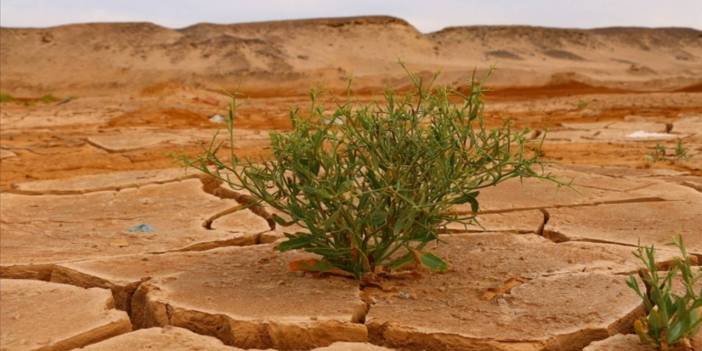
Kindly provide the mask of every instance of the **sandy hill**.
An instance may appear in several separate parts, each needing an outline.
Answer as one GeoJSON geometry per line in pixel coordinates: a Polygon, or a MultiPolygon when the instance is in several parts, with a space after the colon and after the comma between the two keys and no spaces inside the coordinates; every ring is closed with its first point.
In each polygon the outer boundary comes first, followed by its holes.
{"type": "Polygon", "coordinates": [[[216,89],[238,89],[253,95],[274,95],[303,93],[313,84],[342,89],[348,76],[353,76],[355,89],[374,90],[406,84],[397,61],[401,58],[411,69],[428,72],[442,70],[445,82],[454,83],[476,69],[483,70],[495,64],[499,70],[491,82],[498,86],[533,86],[578,81],[586,84],[652,90],[685,88],[699,83],[702,76],[702,31],[684,28],[607,28],[584,30],[513,26],[487,26],[453,27],[425,35],[403,20],[388,16],[281,21],[224,25],[203,23],[180,29],[171,29],[148,23],[111,23],[77,24],[46,28],[1,28],[0,33],[1,90],[16,94],[100,94],[121,91],[155,92],[169,87],[185,85],[216,89]]]}

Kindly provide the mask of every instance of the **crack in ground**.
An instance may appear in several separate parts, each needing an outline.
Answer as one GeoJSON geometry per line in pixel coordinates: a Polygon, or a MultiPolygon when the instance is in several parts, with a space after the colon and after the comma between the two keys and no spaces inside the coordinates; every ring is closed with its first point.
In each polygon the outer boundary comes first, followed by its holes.
{"type": "MultiPolygon", "coordinates": [[[[7,225],[15,224],[26,225],[31,225],[37,223],[48,223],[71,224],[85,224],[85,219],[76,221],[53,219],[35,219],[30,221],[8,221],[0,220],[0,223],[7,225]]],[[[89,218],[89,220],[94,221],[132,221],[140,217],[101,217],[97,218],[89,218]]]]}
{"type": "MultiPolygon", "coordinates": [[[[639,247],[638,245],[626,243],[605,240],[597,239],[584,238],[572,239],[565,235],[557,231],[548,230],[544,232],[544,237],[557,243],[572,242],[578,243],[576,242],[603,244],[615,245],[619,246],[628,247],[635,249],[639,247]]],[[[688,252],[688,254],[692,259],[692,264],[695,266],[702,266],[702,254],[688,252]]],[[[662,262],[662,264],[667,264],[666,262],[662,262]]]]}
{"type": "Polygon", "coordinates": [[[202,190],[211,195],[224,199],[232,199],[239,203],[242,207],[238,206],[220,212],[210,217],[203,225],[206,229],[210,229],[212,222],[218,218],[225,215],[236,211],[240,209],[246,209],[265,220],[273,231],[276,227],[276,223],[273,218],[273,215],[267,211],[264,207],[260,206],[255,198],[249,195],[239,193],[235,191],[221,187],[223,183],[222,180],[209,176],[200,176],[199,178],[202,184],[202,190]]]}
{"type": "Polygon", "coordinates": [[[89,138],[85,138],[84,140],[87,144],[96,148],[104,151],[110,154],[118,153],[121,151],[112,150],[101,145],[90,140],[89,138]]]}
{"type": "Polygon", "coordinates": [[[541,224],[537,229],[536,234],[543,236],[544,236],[544,231],[545,227],[550,219],[550,213],[546,210],[548,209],[539,209],[543,216],[543,219],[541,224]]]}
{"type": "Polygon", "coordinates": [[[684,181],[679,184],[693,189],[701,193],[702,193],[702,184],[698,184],[688,181],[684,181]]]}
{"type": "MultiPolygon", "coordinates": [[[[607,200],[575,204],[559,204],[543,206],[522,207],[514,208],[480,211],[475,215],[486,214],[495,214],[534,210],[541,210],[563,208],[569,208],[588,207],[604,205],[637,203],[660,202],[667,202],[678,201],[676,200],[669,200],[659,197],[642,197],[640,198],[636,198],[617,200],[607,200]]],[[[449,213],[460,215],[473,214],[473,211],[452,211],[449,213]]]]}
{"type": "Polygon", "coordinates": [[[437,234],[450,235],[473,234],[496,233],[526,234],[538,234],[534,231],[525,229],[523,230],[517,229],[490,229],[486,228],[480,229],[458,229],[446,228],[437,230],[437,234]]]}
{"type": "MultiPolygon", "coordinates": [[[[150,277],[144,277],[140,280],[120,287],[108,281],[81,272],[73,271],[75,274],[91,278],[84,282],[80,280],[69,282],[63,282],[59,274],[66,274],[70,269],[57,265],[49,264],[50,272],[45,280],[84,287],[92,287],[109,288],[112,292],[116,302],[119,297],[121,304],[116,308],[126,311],[133,325],[137,326],[139,321],[134,318],[134,306],[140,302],[134,300],[136,292],[145,287],[145,283],[150,281],[150,277]],[[92,278],[95,283],[88,283],[92,278]]],[[[544,218],[536,233],[550,239],[556,235],[566,239],[557,242],[571,241],[613,244],[622,246],[637,247],[633,245],[603,240],[594,240],[586,239],[570,240],[562,234],[544,229],[550,218],[549,208],[571,208],[626,203],[637,203],[670,201],[655,197],[602,201],[587,204],[557,205],[542,207],[522,208],[481,212],[482,214],[515,212],[519,211],[538,210],[542,212],[544,218]]],[[[159,301],[158,304],[163,305],[163,311],[168,325],[173,325],[174,313],[179,312],[200,314],[204,320],[197,316],[180,326],[202,335],[212,336],[224,341],[226,340],[218,335],[211,335],[213,331],[219,330],[225,325],[229,325],[230,320],[227,316],[177,308],[172,306],[168,303],[159,301]],[[220,322],[208,326],[214,329],[203,330],[199,327],[191,325],[186,323],[195,323],[199,320],[207,325],[216,320],[220,322]]],[[[251,198],[233,191],[221,188],[221,181],[214,187],[200,176],[205,192],[224,199],[233,199],[238,202],[243,201],[244,205],[235,207],[241,209],[251,198]]],[[[160,252],[154,254],[189,251],[200,251],[229,246],[243,246],[234,244],[230,239],[193,245],[182,249],[160,252]]],[[[362,324],[371,332],[366,323],[366,319],[372,307],[372,302],[363,300],[365,307],[352,317],[352,323],[362,324]]],[[[233,211],[229,209],[219,216],[215,215],[209,223],[211,230],[211,225],[214,220],[233,211]]],[[[255,244],[259,244],[264,231],[255,235],[255,244]]],[[[264,215],[253,212],[267,220],[272,217],[262,208],[264,215]]],[[[379,345],[383,345],[370,337],[368,342],[379,345]]],[[[267,335],[270,327],[262,323],[267,335]]],[[[697,258],[697,264],[701,263],[700,256],[692,254],[697,258]]],[[[562,274],[570,274],[573,272],[562,272],[562,274]]],[[[505,291],[508,294],[512,287],[505,291]]],[[[164,184],[162,183],[145,183],[149,184],[164,184]]],[[[275,228],[274,222],[271,229],[275,228]]],[[[178,181],[172,180],[167,182],[178,181]]]]}
{"type": "MultiPolygon", "coordinates": [[[[322,345],[308,345],[304,347],[289,347],[298,343],[298,338],[309,339],[301,343],[314,344],[318,337],[329,333],[326,328],[331,328],[335,330],[334,335],[330,335],[332,342],[353,338],[355,326],[362,326],[367,336],[368,328],[364,321],[370,307],[364,300],[361,307],[354,311],[350,320],[319,320],[312,318],[311,322],[277,322],[265,319],[256,319],[250,320],[244,317],[233,317],[224,313],[207,312],[187,307],[179,307],[152,294],[152,292],[160,290],[158,286],[145,282],[136,289],[132,299],[132,312],[134,316],[133,325],[138,329],[153,327],[161,327],[169,325],[184,328],[198,334],[217,338],[225,344],[245,348],[260,348],[277,347],[281,349],[311,349],[322,345]],[[344,336],[344,330],[350,333],[344,336]]],[[[362,290],[359,285],[359,295],[362,290]]]]}
{"type": "MultiPolygon", "coordinates": [[[[7,279],[18,279],[37,280],[60,283],[85,288],[97,287],[111,290],[116,308],[124,311],[132,318],[131,305],[132,296],[142,283],[149,281],[151,277],[145,276],[133,281],[122,284],[116,284],[101,277],[66,267],[62,264],[75,262],[90,261],[90,259],[57,263],[33,264],[0,265],[0,278],[7,279]]],[[[272,241],[264,235],[270,231],[262,231],[252,236],[247,236],[225,240],[199,243],[179,249],[156,252],[148,252],[140,255],[161,255],[171,253],[205,251],[227,247],[241,247],[267,244],[272,241]]]]}
{"type": "MultiPolygon", "coordinates": [[[[249,207],[245,205],[238,205],[233,207],[216,213],[208,218],[202,223],[202,227],[208,230],[213,230],[212,225],[215,220],[229,214],[240,211],[240,210],[244,210],[249,207]]],[[[276,228],[272,227],[271,230],[273,230],[276,228]]],[[[269,225],[270,228],[270,222],[269,225]]]]}
{"type": "Polygon", "coordinates": [[[44,190],[40,191],[28,190],[23,190],[15,188],[6,191],[6,193],[12,194],[34,196],[47,195],[82,195],[100,192],[118,192],[127,189],[137,189],[143,186],[156,185],[161,185],[178,182],[199,177],[195,174],[185,175],[176,178],[164,180],[158,180],[141,183],[132,183],[119,186],[108,186],[95,188],[87,190],[44,190]]]}
{"type": "MultiPolygon", "coordinates": [[[[501,339],[489,337],[479,337],[462,335],[457,332],[423,331],[409,327],[405,329],[394,321],[385,321],[381,324],[372,321],[366,324],[368,328],[369,343],[381,346],[392,347],[404,350],[420,350],[432,349],[436,342],[446,337],[447,344],[454,345],[455,337],[459,337],[467,342],[470,349],[491,350],[513,349],[506,345],[518,345],[515,349],[564,350],[576,350],[571,346],[576,342],[581,345],[578,349],[586,346],[595,341],[605,339],[613,335],[629,329],[628,325],[633,325],[633,318],[639,315],[643,307],[643,302],[639,306],[620,318],[610,326],[615,328],[614,334],[607,330],[585,326],[574,331],[553,335],[546,339],[525,340],[513,339],[501,339]],[[400,328],[396,335],[387,336],[386,332],[391,326],[400,328]],[[398,340],[397,336],[403,338],[398,340]]],[[[495,286],[485,290],[480,298],[485,301],[494,301],[510,295],[513,289],[531,281],[551,277],[559,273],[552,274],[540,274],[534,277],[522,277],[510,278],[495,286]]],[[[466,323],[475,321],[468,316],[461,316],[450,313],[451,317],[456,318],[466,323]]],[[[578,272],[561,272],[565,275],[578,272]]],[[[371,303],[373,298],[369,296],[371,303]]]]}
{"type": "MultiPolygon", "coordinates": [[[[177,249],[149,252],[148,254],[160,255],[161,254],[184,252],[188,252],[207,251],[220,248],[229,247],[244,247],[270,243],[269,239],[265,237],[265,234],[270,232],[270,230],[266,230],[256,233],[252,236],[244,236],[221,240],[203,242],[177,249]]],[[[241,233],[239,232],[232,232],[232,234],[237,233],[241,233]]]]}
{"type": "Polygon", "coordinates": [[[149,277],[143,277],[137,280],[120,285],[105,279],[68,268],[59,264],[39,264],[34,265],[0,266],[0,278],[7,279],[37,280],[74,286],[86,289],[95,288],[109,289],[112,295],[114,303],[116,309],[126,312],[133,326],[134,322],[131,306],[131,302],[134,294],[140,285],[152,279],[149,277]]]}

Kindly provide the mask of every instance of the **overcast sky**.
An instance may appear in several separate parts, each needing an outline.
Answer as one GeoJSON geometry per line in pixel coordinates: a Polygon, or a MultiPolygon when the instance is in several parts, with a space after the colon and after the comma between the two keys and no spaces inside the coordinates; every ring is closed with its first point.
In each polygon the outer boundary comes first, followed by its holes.
{"type": "Polygon", "coordinates": [[[379,14],[397,16],[407,20],[423,32],[435,31],[447,26],[489,24],[522,24],[546,26],[586,28],[608,26],[644,26],[651,27],[670,26],[702,28],[702,0],[479,0],[384,0],[190,0],[0,0],[0,25],[6,27],[43,27],[76,22],[104,22],[147,21],[170,27],[182,27],[200,22],[231,23],[300,18],[329,17],[379,14]]]}

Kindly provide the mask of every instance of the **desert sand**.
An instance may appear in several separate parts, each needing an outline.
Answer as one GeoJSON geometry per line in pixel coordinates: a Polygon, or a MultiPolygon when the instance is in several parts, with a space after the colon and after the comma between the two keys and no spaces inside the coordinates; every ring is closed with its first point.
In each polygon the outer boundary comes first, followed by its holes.
{"type": "Polygon", "coordinates": [[[624,283],[641,265],[630,253],[638,243],[659,246],[659,260],[669,263],[677,254],[667,243],[679,233],[693,256],[702,263],[702,31],[686,28],[629,28],[563,29],[517,26],[467,26],[423,34],[402,19],[380,16],[219,25],[203,23],[176,30],[149,23],[78,24],[36,29],[0,28],[0,89],[7,97],[0,105],[0,294],[3,350],[219,349],[326,350],[498,350],[502,351],[647,350],[632,334],[632,321],[642,313],[641,301],[624,283]],[[440,70],[436,83],[462,89],[474,73],[479,77],[496,68],[487,85],[485,118],[492,126],[508,121],[544,137],[543,153],[551,173],[574,184],[571,189],[537,181],[509,181],[481,193],[480,225],[454,227],[434,249],[450,263],[447,273],[426,273],[365,287],[350,279],[288,272],[288,262],[309,256],[300,252],[279,253],[273,249],[285,229],[272,227],[261,211],[241,211],[220,217],[241,196],[211,183],[193,171],[181,169],[172,154],[197,155],[223,125],[216,116],[226,115],[230,92],[239,96],[234,153],[261,159],[269,156],[268,134],[290,129],[289,108],[308,106],[310,88],[322,88],[322,102],[330,105],[342,98],[363,104],[379,100],[386,89],[406,91],[410,84],[398,60],[425,78],[440,70]],[[686,158],[674,155],[677,143],[685,148],[686,158]],[[666,151],[652,160],[657,144],[666,151]]]}

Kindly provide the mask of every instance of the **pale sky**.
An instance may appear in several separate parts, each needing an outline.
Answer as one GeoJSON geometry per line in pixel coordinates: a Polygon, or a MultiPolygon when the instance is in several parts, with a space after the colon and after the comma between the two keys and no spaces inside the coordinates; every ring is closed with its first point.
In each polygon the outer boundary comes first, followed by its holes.
{"type": "Polygon", "coordinates": [[[201,22],[224,23],[249,22],[284,19],[369,15],[391,15],[405,19],[423,32],[435,31],[448,26],[495,24],[520,24],[556,27],[587,28],[610,26],[691,27],[702,29],[702,0],[462,0],[229,0],[0,0],[0,25],[4,27],[42,27],[81,22],[107,22],[148,21],[167,27],[178,28],[201,22]]]}

